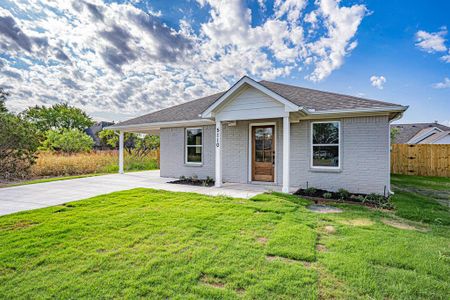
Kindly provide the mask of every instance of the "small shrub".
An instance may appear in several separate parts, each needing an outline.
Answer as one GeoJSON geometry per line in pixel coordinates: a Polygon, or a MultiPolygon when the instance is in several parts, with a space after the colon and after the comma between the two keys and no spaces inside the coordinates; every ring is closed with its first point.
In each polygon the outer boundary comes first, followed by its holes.
{"type": "Polygon", "coordinates": [[[214,182],[213,178],[212,178],[208,176],[207,177],[205,181],[205,182],[207,185],[210,184],[214,183],[214,182]]]}
{"type": "Polygon", "coordinates": [[[305,194],[306,194],[310,196],[314,196],[317,190],[315,190],[317,189],[313,187],[309,187],[304,190],[305,194]]]}
{"type": "Polygon", "coordinates": [[[364,203],[365,201],[365,197],[361,195],[359,195],[355,197],[355,201],[356,201],[364,203]]]}
{"type": "Polygon", "coordinates": [[[186,180],[186,177],[183,175],[179,177],[179,180],[183,180],[182,181],[186,180]]]}
{"type": "Polygon", "coordinates": [[[327,199],[331,199],[332,198],[332,194],[329,192],[327,192],[323,194],[323,198],[327,199]]]}
{"type": "Polygon", "coordinates": [[[385,197],[382,195],[374,193],[373,193],[366,195],[366,196],[363,202],[366,202],[374,205],[381,208],[392,208],[392,205],[390,201],[389,197],[385,197]]]}
{"type": "Polygon", "coordinates": [[[349,199],[350,195],[350,192],[345,189],[342,188],[338,190],[339,199],[343,200],[348,199],[349,199]]]}

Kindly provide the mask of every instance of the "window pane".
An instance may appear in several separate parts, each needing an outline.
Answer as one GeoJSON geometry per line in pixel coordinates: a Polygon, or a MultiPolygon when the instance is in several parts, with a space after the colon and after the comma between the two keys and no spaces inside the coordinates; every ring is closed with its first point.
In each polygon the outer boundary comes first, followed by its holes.
{"type": "Polygon", "coordinates": [[[258,162],[263,162],[264,160],[264,151],[258,150],[256,150],[255,155],[255,161],[258,162]]]}
{"type": "Polygon", "coordinates": [[[338,167],[339,163],[339,147],[337,146],[313,146],[313,166],[338,167]]]}
{"type": "Polygon", "coordinates": [[[190,145],[202,145],[202,129],[188,129],[186,130],[187,134],[187,144],[190,145]]]}
{"type": "Polygon", "coordinates": [[[264,151],[264,162],[272,162],[272,151],[264,151]]]}
{"type": "Polygon", "coordinates": [[[193,146],[187,148],[187,162],[193,162],[198,163],[202,161],[202,147],[193,146]]]}
{"type": "Polygon", "coordinates": [[[333,123],[314,123],[313,126],[313,144],[338,144],[339,142],[339,123],[335,122],[331,122],[333,123]]]}

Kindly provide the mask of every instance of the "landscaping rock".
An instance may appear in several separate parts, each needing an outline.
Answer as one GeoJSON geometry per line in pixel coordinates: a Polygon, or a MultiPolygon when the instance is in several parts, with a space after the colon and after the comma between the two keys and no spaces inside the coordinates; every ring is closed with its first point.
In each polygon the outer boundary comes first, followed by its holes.
{"type": "Polygon", "coordinates": [[[311,211],[318,213],[339,213],[344,212],[340,209],[335,207],[325,205],[313,204],[314,205],[310,205],[306,208],[309,209],[311,211]]]}
{"type": "Polygon", "coordinates": [[[329,234],[333,234],[336,233],[336,230],[334,226],[328,225],[324,227],[324,231],[329,234]]]}

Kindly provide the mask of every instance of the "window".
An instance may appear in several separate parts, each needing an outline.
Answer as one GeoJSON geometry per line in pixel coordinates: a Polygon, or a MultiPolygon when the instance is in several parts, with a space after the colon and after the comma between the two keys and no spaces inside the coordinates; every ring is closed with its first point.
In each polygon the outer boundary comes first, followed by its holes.
{"type": "Polygon", "coordinates": [[[185,136],[186,146],[185,155],[186,163],[191,164],[201,164],[202,162],[202,128],[187,128],[186,131],[186,138],[185,136]]]}
{"type": "Polygon", "coordinates": [[[340,122],[336,121],[331,122],[312,122],[312,167],[331,168],[339,168],[340,164],[339,157],[340,122]]]}

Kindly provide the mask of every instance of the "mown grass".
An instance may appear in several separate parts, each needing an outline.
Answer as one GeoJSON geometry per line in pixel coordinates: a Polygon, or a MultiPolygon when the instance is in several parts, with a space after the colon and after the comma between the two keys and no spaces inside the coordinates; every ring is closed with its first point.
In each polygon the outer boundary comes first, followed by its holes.
{"type": "Polygon", "coordinates": [[[189,193],[175,193],[144,189],[135,189],[96,197],[63,205],[0,217],[0,298],[59,298],[150,298],[154,299],[175,298],[232,299],[236,298],[259,299],[448,299],[450,288],[450,227],[432,223],[428,224],[399,219],[393,213],[351,205],[338,205],[345,211],[340,214],[316,214],[306,209],[309,201],[292,196],[275,193],[259,195],[249,200],[206,196],[189,193]],[[382,223],[387,218],[419,227],[421,231],[395,228],[382,223]]]}

